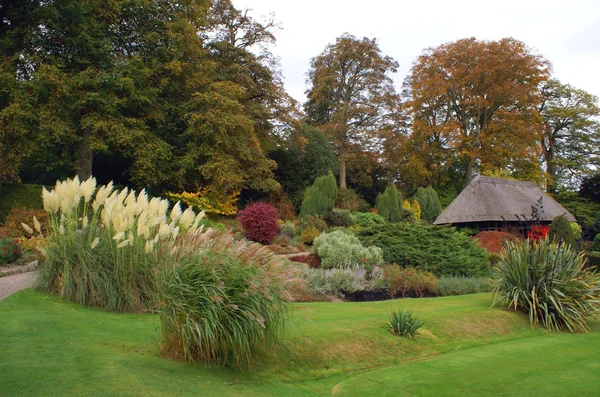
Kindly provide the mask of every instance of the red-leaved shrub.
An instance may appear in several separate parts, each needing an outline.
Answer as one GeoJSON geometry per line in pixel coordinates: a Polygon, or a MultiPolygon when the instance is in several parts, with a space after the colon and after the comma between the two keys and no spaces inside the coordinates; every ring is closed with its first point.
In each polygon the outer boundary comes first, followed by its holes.
{"type": "Polygon", "coordinates": [[[242,211],[239,212],[238,219],[244,230],[246,237],[251,240],[264,244],[269,244],[275,236],[279,233],[278,216],[277,210],[273,205],[262,202],[258,202],[249,205],[242,211]]]}
{"type": "Polygon", "coordinates": [[[531,240],[539,241],[544,239],[548,234],[550,227],[549,225],[535,225],[530,228],[527,233],[527,237],[531,240]]]}
{"type": "Polygon", "coordinates": [[[516,241],[519,239],[517,237],[507,232],[503,231],[484,231],[479,233],[474,237],[478,242],[481,247],[486,249],[490,253],[500,253],[504,245],[504,241],[516,241]]]}

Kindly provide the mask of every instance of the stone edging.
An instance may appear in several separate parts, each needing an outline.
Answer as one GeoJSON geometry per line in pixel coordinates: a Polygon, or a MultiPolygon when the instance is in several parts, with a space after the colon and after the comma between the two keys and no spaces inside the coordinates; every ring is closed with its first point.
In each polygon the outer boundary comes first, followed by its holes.
{"type": "Polygon", "coordinates": [[[9,269],[5,271],[4,272],[0,271],[0,277],[8,276],[10,275],[29,272],[33,271],[38,267],[39,263],[40,262],[36,260],[26,265],[15,268],[9,269]]]}

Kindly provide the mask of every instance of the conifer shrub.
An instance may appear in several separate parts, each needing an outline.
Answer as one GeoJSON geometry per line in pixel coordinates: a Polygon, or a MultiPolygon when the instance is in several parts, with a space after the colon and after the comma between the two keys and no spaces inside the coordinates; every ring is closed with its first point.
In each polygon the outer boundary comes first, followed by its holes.
{"type": "Polygon", "coordinates": [[[600,233],[594,237],[592,248],[592,251],[596,252],[600,252],[600,233]]]}
{"type": "Polygon", "coordinates": [[[321,264],[322,268],[338,268],[357,265],[368,266],[382,265],[383,261],[382,250],[374,246],[364,247],[356,236],[351,235],[339,230],[322,234],[314,240],[313,244],[315,252],[321,259],[321,264]]]}
{"type": "Polygon", "coordinates": [[[309,228],[314,228],[321,232],[328,230],[328,225],[322,216],[318,215],[309,215],[302,218],[299,223],[299,230],[303,231],[309,228]]]}
{"type": "Polygon", "coordinates": [[[350,212],[349,210],[345,209],[340,209],[334,208],[327,216],[327,223],[332,227],[348,227],[352,226],[356,224],[356,220],[350,212]]]}
{"type": "Polygon", "coordinates": [[[172,263],[160,276],[159,291],[160,302],[159,309],[161,329],[161,349],[164,355],[175,359],[244,368],[250,367],[256,356],[271,350],[281,337],[290,308],[291,296],[289,292],[291,281],[300,277],[299,272],[268,252],[264,247],[241,240],[236,241],[229,233],[209,231],[202,234],[189,235],[177,241],[173,248],[172,263]]]}
{"type": "Polygon", "coordinates": [[[318,177],[313,184],[306,190],[300,211],[300,217],[305,217],[311,215],[316,215],[325,216],[333,209],[337,195],[337,184],[332,172],[330,170],[327,175],[318,177]]]}
{"type": "Polygon", "coordinates": [[[249,205],[243,210],[239,214],[237,218],[242,226],[246,237],[251,240],[265,245],[270,243],[274,237],[278,234],[280,230],[278,222],[278,215],[277,210],[273,205],[263,202],[257,202],[249,205]]]}
{"type": "Polygon", "coordinates": [[[411,210],[402,208],[400,211],[400,218],[399,222],[401,222],[413,224],[417,223],[417,220],[415,215],[413,211],[411,210]]]}
{"type": "Polygon", "coordinates": [[[335,205],[336,209],[337,208],[343,209],[351,211],[357,211],[360,205],[360,198],[358,195],[353,189],[346,188],[344,189],[338,189],[335,205]]]}
{"type": "Polygon", "coordinates": [[[377,214],[370,212],[355,212],[352,214],[355,220],[357,225],[364,227],[371,226],[375,224],[383,224],[386,222],[384,218],[377,214]]]}
{"type": "Polygon", "coordinates": [[[395,263],[401,266],[411,266],[423,270],[430,271],[438,277],[444,275],[467,276],[485,276],[489,274],[489,263],[487,252],[476,243],[463,234],[458,232],[454,228],[416,224],[397,223],[399,224],[387,223],[388,224],[361,228],[355,233],[365,247],[374,245],[383,249],[383,255],[385,263],[395,263]]]}
{"type": "Polygon", "coordinates": [[[421,212],[420,218],[430,224],[432,224],[442,211],[438,196],[435,190],[430,185],[426,188],[419,187],[416,192],[414,198],[419,204],[421,212]]]}
{"type": "Polygon", "coordinates": [[[396,185],[392,185],[387,187],[383,193],[378,194],[376,201],[376,208],[379,215],[389,222],[397,222],[401,221],[401,210],[402,196],[397,190],[396,185]]]}
{"type": "Polygon", "coordinates": [[[573,231],[570,223],[564,215],[561,215],[554,218],[550,226],[548,234],[550,241],[557,243],[564,243],[575,249],[576,243],[573,231]]]}

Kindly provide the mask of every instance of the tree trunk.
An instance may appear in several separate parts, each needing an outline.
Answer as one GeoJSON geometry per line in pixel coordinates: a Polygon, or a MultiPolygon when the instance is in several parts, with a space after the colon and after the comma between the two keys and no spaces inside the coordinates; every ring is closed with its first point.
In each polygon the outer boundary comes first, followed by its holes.
{"type": "Polygon", "coordinates": [[[339,184],[340,189],[346,189],[347,185],[346,184],[346,162],[344,157],[342,156],[339,161],[340,161],[339,184]]]}
{"type": "Polygon", "coordinates": [[[77,174],[80,180],[82,181],[86,180],[92,176],[93,151],[90,148],[89,141],[91,134],[87,129],[83,133],[83,138],[78,148],[77,153],[77,174]]]}
{"type": "Polygon", "coordinates": [[[471,159],[469,159],[467,163],[465,179],[466,185],[470,184],[473,178],[473,160],[471,159]]]}
{"type": "Polygon", "coordinates": [[[556,166],[554,162],[555,156],[555,143],[553,137],[548,137],[548,147],[546,153],[546,171],[550,178],[547,184],[547,189],[549,193],[555,193],[556,173],[556,166]]]}

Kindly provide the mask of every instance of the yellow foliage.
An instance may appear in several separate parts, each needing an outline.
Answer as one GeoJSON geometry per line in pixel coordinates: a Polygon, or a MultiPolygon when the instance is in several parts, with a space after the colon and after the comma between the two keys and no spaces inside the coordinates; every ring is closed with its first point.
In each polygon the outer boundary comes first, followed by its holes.
{"type": "Polygon", "coordinates": [[[404,199],[402,204],[402,208],[411,210],[412,208],[410,202],[406,199],[404,199]]]}
{"type": "Polygon", "coordinates": [[[214,186],[206,186],[201,188],[195,193],[181,192],[183,193],[174,193],[168,192],[167,195],[169,198],[179,200],[188,205],[198,210],[203,211],[209,214],[226,215],[233,215],[237,214],[237,210],[236,203],[240,193],[239,191],[235,191],[230,194],[226,194],[217,190],[214,186]]]}
{"type": "Polygon", "coordinates": [[[410,208],[413,212],[417,221],[420,221],[421,215],[421,208],[419,203],[417,200],[413,200],[413,202],[410,208]]]}

